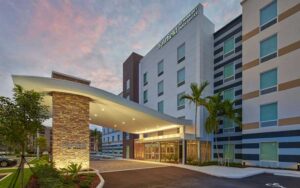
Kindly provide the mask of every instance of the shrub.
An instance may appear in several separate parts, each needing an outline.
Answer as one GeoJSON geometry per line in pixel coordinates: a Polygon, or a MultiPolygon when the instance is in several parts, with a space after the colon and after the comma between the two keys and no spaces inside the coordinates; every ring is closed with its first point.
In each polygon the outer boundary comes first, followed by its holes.
{"type": "Polygon", "coordinates": [[[82,168],[82,165],[81,164],[71,163],[70,162],[69,166],[66,167],[68,168],[62,168],[61,171],[65,173],[71,177],[73,181],[76,180],[77,176],[78,178],[78,174],[82,168]]]}
{"type": "Polygon", "coordinates": [[[38,179],[38,184],[39,184],[41,188],[60,188],[65,187],[62,181],[62,177],[60,175],[59,171],[56,170],[52,164],[36,164],[36,166],[32,169],[34,170],[34,174],[38,179]]]}

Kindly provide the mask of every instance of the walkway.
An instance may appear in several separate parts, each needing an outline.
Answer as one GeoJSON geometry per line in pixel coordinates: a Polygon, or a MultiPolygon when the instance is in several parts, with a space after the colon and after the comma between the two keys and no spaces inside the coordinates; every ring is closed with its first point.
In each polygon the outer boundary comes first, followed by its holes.
{"type": "Polygon", "coordinates": [[[153,168],[166,167],[166,165],[157,163],[147,163],[136,161],[118,160],[99,160],[97,161],[90,161],[90,164],[91,168],[98,169],[101,174],[103,173],[112,172],[129,170],[146,169],[153,168]]]}

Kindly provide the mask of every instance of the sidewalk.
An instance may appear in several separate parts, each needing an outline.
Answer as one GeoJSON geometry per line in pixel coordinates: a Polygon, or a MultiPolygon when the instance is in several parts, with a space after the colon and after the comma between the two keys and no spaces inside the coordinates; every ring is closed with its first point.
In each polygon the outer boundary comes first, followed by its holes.
{"type": "MultiPolygon", "coordinates": [[[[203,167],[198,166],[188,165],[178,164],[166,163],[156,162],[137,160],[133,160],[134,161],[146,163],[158,164],[162,164],[168,166],[172,166],[187,169],[204,173],[210,175],[218,177],[230,178],[235,179],[239,179],[264,173],[270,173],[275,175],[284,176],[296,177],[300,178],[300,171],[287,170],[275,169],[269,169],[253,167],[239,168],[230,167],[218,166],[201,166],[203,167]]],[[[125,160],[131,160],[133,159],[122,159],[125,160]]]]}

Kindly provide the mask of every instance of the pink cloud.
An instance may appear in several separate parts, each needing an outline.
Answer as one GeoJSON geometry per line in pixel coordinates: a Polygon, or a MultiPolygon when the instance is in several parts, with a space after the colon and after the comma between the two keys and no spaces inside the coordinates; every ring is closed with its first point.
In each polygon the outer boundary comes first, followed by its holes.
{"type": "Polygon", "coordinates": [[[52,45],[50,50],[53,54],[51,55],[63,55],[78,56],[85,55],[91,52],[96,43],[101,37],[105,31],[107,26],[107,21],[104,17],[98,16],[90,15],[83,10],[78,9],[74,7],[71,1],[61,1],[61,6],[58,8],[49,1],[37,1],[34,9],[32,18],[28,25],[27,30],[25,37],[28,40],[37,40],[41,41],[43,45],[52,45]]]}

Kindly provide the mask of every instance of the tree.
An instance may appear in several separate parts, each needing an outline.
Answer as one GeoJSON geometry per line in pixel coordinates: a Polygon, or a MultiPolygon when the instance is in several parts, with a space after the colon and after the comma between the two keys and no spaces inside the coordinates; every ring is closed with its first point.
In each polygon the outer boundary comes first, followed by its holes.
{"type": "MultiPolygon", "coordinates": [[[[181,97],[182,100],[187,99],[189,102],[194,104],[195,106],[195,116],[194,127],[195,139],[197,139],[197,125],[198,107],[207,105],[206,104],[206,99],[202,97],[204,89],[210,84],[206,81],[202,83],[201,83],[199,87],[199,85],[195,83],[191,83],[190,87],[192,92],[191,94],[186,94],[181,97]]],[[[199,151],[199,148],[198,149],[199,151]]]]}
{"type": "MultiPolygon", "coordinates": [[[[205,123],[205,129],[207,133],[212,133],[215,135],[219,132],[220,124],[221,120],[225,120],[223,119],[226,118],[230,120],[234,123],[239,126],[241,126],[241,116],[240,112],[235,109],[234,110],[234,105],[235,101],[226,100],[222,100],[221,93],[217,93],[217,94],[208,97],[208,101],[206,107],[209,113],[205,123]]],[[[217,140],[215,137],[217,154],[218,161],[220,161],[219,149],[218,146],[217,140]]],[[[228,143],[230,142],[229,138],[231,137],[228,137],[228,143]]],[[[222,160],[221,163],[223,164],[222,160]]]]}
{"type": "Polygon", "coordinates": [[[11,186],[14,187],[17,179],[19,178],[19,174],[21,173],[21,186],[24,187],[23,181],[24,171],[24,163],[26,162],[25,155],[26,147],[27,149],[28,138],[36,133],[38,129],[42,127],[42,122],[49,118],[49,115],[47,106],[43,105],[43,97],[41,94],[34,91],[26,91],[20,86],[16,85],[13,90],[14,94],[12,99],[5,97],[0,97],[0,134],[4,139],[5,143],[21,151],[21,161],[18,169],[16,175],[16,179],[12,178],[15,180],[11,186]]]}

